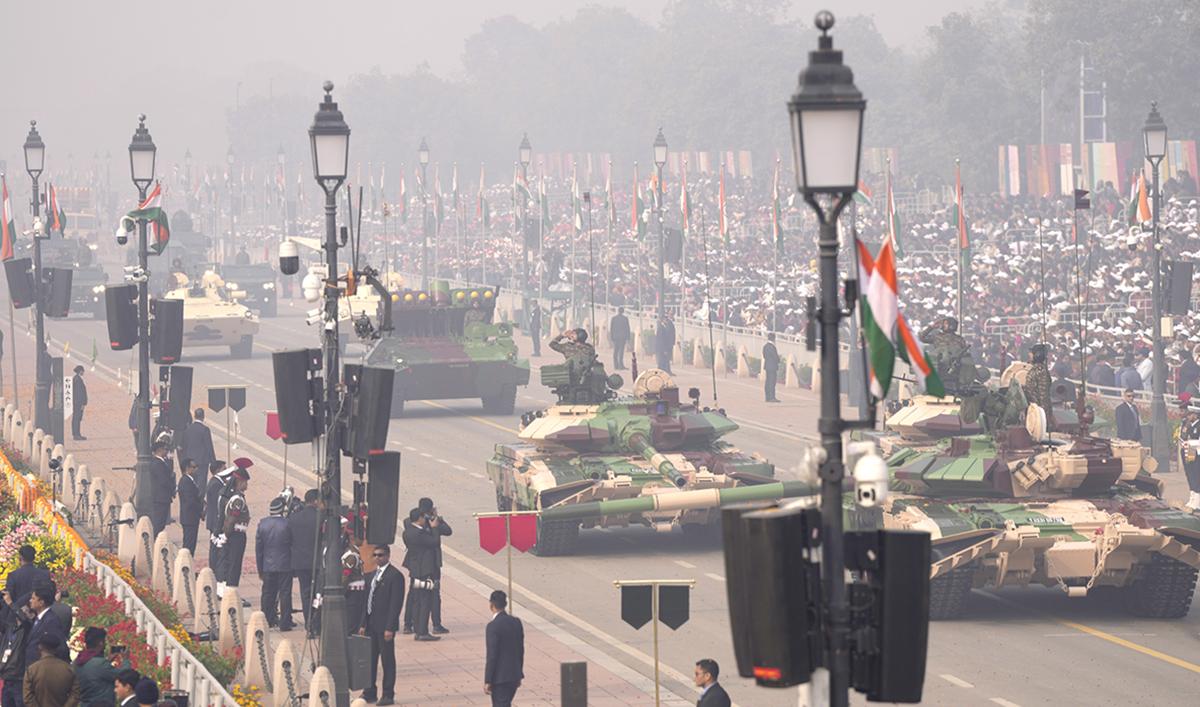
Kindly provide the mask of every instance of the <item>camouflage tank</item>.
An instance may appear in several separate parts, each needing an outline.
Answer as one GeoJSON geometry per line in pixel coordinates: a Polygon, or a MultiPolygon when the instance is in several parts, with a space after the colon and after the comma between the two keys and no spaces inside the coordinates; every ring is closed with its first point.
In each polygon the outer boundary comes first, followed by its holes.
{"type": "Polygon", "coordinates": [[[774,479],[774,466],[758,454],[747,454],[721,439],[739,428],[720,411],[698,406],[699,391],[692,388],[692,402],[679,402],[679,390],[666,372],[649,369],[636,378],[632,396],[618,397],[615,391],[624,384],[619,375],[608,376],[594,355],[579,354],[561,364],[541,366],[541,382],[557,394],[557,405],[523,415],[517,443],[498,444],[486,468],[496,489],[498,510],[538,510],[538,541],[533,551],[540,556],[572,554],[581,528],[624,527],[634,523],[667,531],[678,525],[688,532],[710,533],[715,540],[722,504],[810,494],[809,485],[799,482],[779,482],[774,479]]]}
{"type": "Polygon", "coordinates": [[[485,412],[496,414],[510,414],[514,411],[517,386],[528,385],[530,374],[529,360],[519,358],[511,322],[494,322],[498,286],[451,289],[446,281],[430,281],[430,290],[402,290],[392,297],[396,305],[388,307],[391,326],[375,330],[365,312],[358,312],[354,321],[356,334],[365,341],[374,341],[364,357],[365,365],[395,367],[391,417],[402,417],[406,400],[480,398],[485,412]]]}

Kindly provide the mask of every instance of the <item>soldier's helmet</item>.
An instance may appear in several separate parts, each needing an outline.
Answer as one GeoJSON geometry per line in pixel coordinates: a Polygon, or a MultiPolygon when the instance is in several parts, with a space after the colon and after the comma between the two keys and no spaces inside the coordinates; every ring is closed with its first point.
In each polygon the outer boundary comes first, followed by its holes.
{"type": "Polygon", "coordinates": [[[959,324],[957,319],[953,317],[948,317],[945,319],[946,325],[946,329],[952,333],[957,331],[959,324]]]}

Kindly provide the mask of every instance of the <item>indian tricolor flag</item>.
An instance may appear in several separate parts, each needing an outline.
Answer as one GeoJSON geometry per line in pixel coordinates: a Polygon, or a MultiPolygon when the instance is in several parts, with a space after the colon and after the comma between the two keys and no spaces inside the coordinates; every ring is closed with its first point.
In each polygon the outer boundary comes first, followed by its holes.
{"type": "Polygon", "coordinates": [[[638,240],[642,241],[646,233],[646,225],[643,216],[643,212],[645,208],[642,197],[640,193],[640,187],[637,172],[637,164],[635,161],[634,166],[634,184],[632,198],[632,220],[631,229],[636,232],[638,240]]]}
{"type": "Polygon", "coordinates": [[[724,183],[725,165],[722,161],[720,171],[719,196],[718,200],[719,212],[718,216],[720,233],[723,240],[723,246],[727,249],[729,246],[729,233],[726,206],[726,196],[724,183]]]}
{"type": "Polygon", "coordinates": [[[1143,172],[1139,171],[1137,174],[1132,187],[1129,210],[1129,220],[1130,224],[1139,224],[1151,220],[1151,214],[1148,202],[1143,172]]]}
{"type": "Polygon", "coordinates": [[[0,218],[0,229],[2,229],[2,244],[0,244],[0,261],[6,261],[14,258],[15,225],[13,218],[13,213],[7,190],[6,180],[0,177],[0,185],[2,185],[3,195],[2,218],[0,218]]]}
{"type": "Polygon", "coordinates": [[[137,220],[148,220],[149,234],[148,246],[154,250],[155,254],[161,254],[169,239],[169,228],[167,215],[164,206],[164,201],[161,182],[156,184],[154,189],[144,202],[136,209],[128,213],[121,221],[119,228],[123,228],[128,233],[133,233],[137,220]]]}
{"type": "Polygon", "coordinates": [[[897,258],[904,258],[904,253],[903,248],[899,238],[901,229],[898,213],[894,200],[890,174],[889,170],[887,181],[887,201],[886,205],[887,213],[887,226],[890,243],[894,250],[894,256],[897,258]]]}
{"type": "Polygon", "coordinates": [[[971,261],[969,237],[969,233],[964,212],[964,200],[959,168],[956,161],[956,196],[955,207],[957,214],[956,223],[959,243],[961,267],[965,270],[969,269],[971,261]]]}
{"type": "Polygon", "coordinates": [[[859,180],[857,190],[853,195],[854,199],[867,206],[871,206],[873,193],[871,189],[864,184],[861,180],[859,180]]]}
{"type": "Polygon", "coordinates": [[[869,350],[871,367],[870,388],[875,399],[885,399],[890,387],[896,357],[912,365],[918,383],[928,394],[941,397],[946,393],[936,372],[926,358],[921,343],[913,334],[899,310],[895,257],[890,240],[886,238],[877,257],[873,259],[867,247],[859,240],[859,275],[865,294],[861,308],[862,324],[869,350]]]}

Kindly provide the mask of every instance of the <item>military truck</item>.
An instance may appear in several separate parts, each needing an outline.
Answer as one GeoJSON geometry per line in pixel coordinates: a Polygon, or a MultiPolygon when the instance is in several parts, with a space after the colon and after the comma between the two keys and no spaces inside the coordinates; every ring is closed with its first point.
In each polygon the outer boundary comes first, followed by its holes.
{"type": "Polygon", "coordinates": [[[278,285],[276,271],[268,262],[248,264],[222,264],[219,270],[230,296],[236,298],[244,304],[257,310],[261,317],[276,317],[278,302],[278,285]]]}
{"type": "Polygon", "coordinates": [[[369,318],[362,312],[355,320],[355,328],[361,339],[371,342],[363,363],[374,366],[392,366],[396,370],[391,411],[392,418],[402,417],[407,400],[480,398],[486,413],[508,415],[514,411],[517,387],[529,384],[530,369],[528,359],[519,359],[512,322],[494,322],[498,287],[486,286],[452,289],[446,280],[430,281],[429,290],[402,290],[392,296],[394,304],[390,309],[391,329],[376,331],[370,326],[362,326],[369,318]]]}
{"type": "Polygon", "coordinates": [[[759,454],[747,454],[722,439],[739,428],[722,411],[699,406],[699,390],[693,389],[691,402],[680,401],[679,391],[670,375],[658,369],[647,370],[635,379],[632,396],[618,396],[616,392],[624,383],[619,375],[608,376],[595,356],[575,355],[562,364],[541,366],[541,382],[555,391],[558,404],[522,416],[518,442],[498,444],[486,467],[496,490],[498,511],[539,510],[536,554],[543,556],[572,554],[581,528],[623,527],[635,524],[668,531],[679,525],[685,532],[700,534],[716,542],[721,505],[812,494],[811,488],[803,482],[778,482],[774,477],[774,466],[759,454]]]}

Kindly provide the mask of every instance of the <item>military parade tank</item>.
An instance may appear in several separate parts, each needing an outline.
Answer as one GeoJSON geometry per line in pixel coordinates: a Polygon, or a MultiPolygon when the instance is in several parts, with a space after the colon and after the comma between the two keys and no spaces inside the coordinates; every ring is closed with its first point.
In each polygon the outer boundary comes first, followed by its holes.
{"type": "Polygon", "coordinates": [[[215,273],[207,272],[196,282],[168,291],[164,298],[184,301],[182,342],[184,350],[201,347],[228,346],[231,355],[235,358],[251,358],[253,350],[253,338],[259,329],[258,317],[248,307],[224,296],[224,283],[215,273]]]}
{"type": "Polygon", "coordinates": [[[221,266],[219,272],[226,283],[226,287],[230,294],[247,306],[257,309],[260,317],[273,317],[277,315],[278,299],[278,285],[276,271],[268,262],[247,264],[234,264],[226,263],[221,266]]]}
{"type": "Polygon", "coordinates": [[[811,494],[808,484],[776,481],[773,465],[758,454],[747,454],[722,439],[739,428],[720,411],[699,406],[699,390],[691,389],[691,402],[680,402],[678,389],[668,373],[652,368],[636,378],[631,396],[619,397],[616,392],[624,383],[619,375],[608,376],[594,356],[579,354],[561,364],[541,366],[541,382],[557,394],[557,405],[523,415],[517,442],[497,444],[486,468],[496,490],[498,510],[539,510],[537,544],[532,550],[541,557],[572,554],[580,529],[622,527],[637,524],[668,531],[678,524],[686,531],[709,533],[715,542],[722,504],[811,494]]]}
{"type": "Polygon", "coordinates": [[[495,322],[498,287],[488,286],[452,289],[446,281],[430,281],[430,290],[402,290],[392,297],[395,304],[390,307],[391,328],[376,332],[363,312],[355,317],[355,331],[363,341],[373,341],[363,358],[366,365],[395,368],[391,418],[401,418],[407,400],[480,398],[485,412],[496,414],[510,414],[514,411],[517,387],[527,385],[530,377],[529,360],[519,358],[512,322],[495,322]]]}

